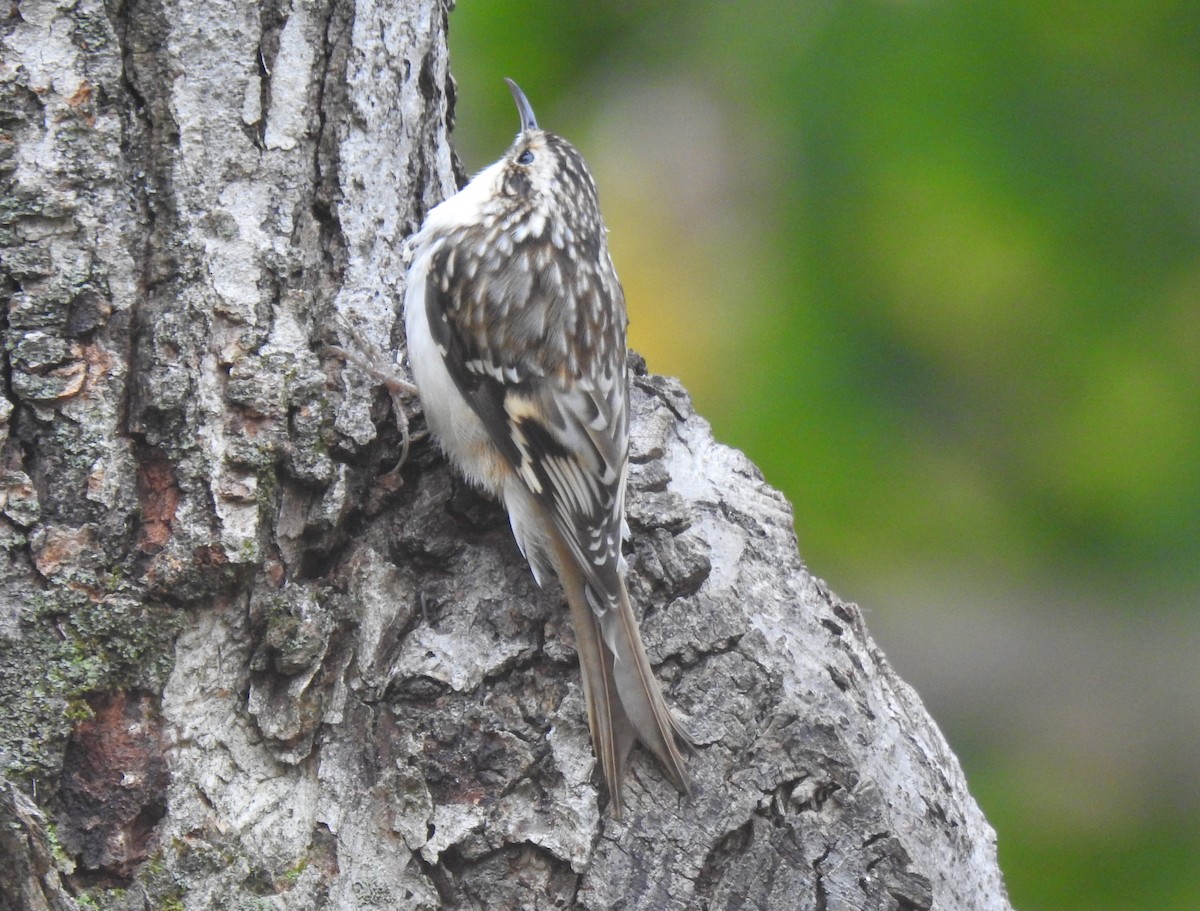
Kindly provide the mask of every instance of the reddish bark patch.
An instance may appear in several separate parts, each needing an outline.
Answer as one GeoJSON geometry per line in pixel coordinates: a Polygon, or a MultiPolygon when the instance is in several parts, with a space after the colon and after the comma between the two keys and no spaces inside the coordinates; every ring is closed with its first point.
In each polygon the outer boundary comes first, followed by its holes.
{"type": "Polygon", "coordinates": [[[94,696],[89,702],[94,716],[76,725],[65,751],[62,778],[63,817],[59,828],[62,845],[76,857],[82,869],[128,879],[136,865],[147,858],[152,846],[154,826],[165,814],[169,774],[163,751],[161,723],[153,698],[149,694],[118,692],[94,696]]]}
{"type": "Polygon", "coordinates": [[[175,480],[172,467],[166,459],[158,457],[141,463],[138,480],[138,490],[143,522],[138,541],[138,547],[143,553],[153,554],[161,551],[172,535],[173,522],[181,495],[175,480]]]}
{"type": "Polygon", "coordinates": [[[85,82],[80,84],[74,93],[67,100],[67,104],[73,108],[77,108],[87,104],[91,101],[94,93],[94,87],[90,84],[85,82]]]}
{"type": "Polygon", "coordinates": [[[87,527],[77,528],[58,526],[48,526],[43,534],[36,535],[32,545],[34,562],[39,572],[46,578],[50,578],[65,568],[69,569],[85,561],[86,556],[94,553],[97,547],[92,530],[87,527]]]}

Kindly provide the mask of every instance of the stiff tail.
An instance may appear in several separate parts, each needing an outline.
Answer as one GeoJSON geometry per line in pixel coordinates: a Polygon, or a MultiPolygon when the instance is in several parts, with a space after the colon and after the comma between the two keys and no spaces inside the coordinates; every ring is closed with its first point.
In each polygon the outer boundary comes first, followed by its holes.
{"type": "Polygon", "coordinates": [[[690,784],[682,751],[691,749],[691,738],[670,712],[650,667],[623,580],[618,603],[600,617],[590,607],[585,592],[585,582],[571,559],[560,561],[559,575],[565,589],[573,620],[594,749],[610,795],[612,814],[619,819],[622,809],[622,787],[628,755],[638,739],[657,757],[666,776],[681,792],[690,795],[690,784]]]}

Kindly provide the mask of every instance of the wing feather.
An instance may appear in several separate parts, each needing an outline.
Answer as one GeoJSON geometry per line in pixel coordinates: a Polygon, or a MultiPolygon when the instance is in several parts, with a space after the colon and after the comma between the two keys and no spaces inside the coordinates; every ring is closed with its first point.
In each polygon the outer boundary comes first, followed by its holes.
{"type": "MultiPolygon", "coordinates": [[[[434,253],[433,272],[444,277],[426,288],[430,327],[452,378],[485,427],[499,452],[547,511],[601,602],[613,604],[619,595],[629,419],[626,397],[625,311],[623,293],[612,270],[580,265],[547,249],[545,238],[515,244],[504,272],[507,280],[485,283],[459,269],[465,257],[455,255],[456,241],[451,237],[434,253]]],[[[545,561],[527,549],[537,542],[522,541],[522,548],[531,564],[545,561]]]]}

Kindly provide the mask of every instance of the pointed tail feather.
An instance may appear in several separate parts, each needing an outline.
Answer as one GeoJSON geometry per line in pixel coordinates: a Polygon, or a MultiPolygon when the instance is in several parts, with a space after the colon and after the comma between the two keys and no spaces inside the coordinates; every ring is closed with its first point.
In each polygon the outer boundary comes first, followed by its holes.
{"type": "Polygon", "coordinates": [[[623,805],[621,789],[627,758],[637,735],[622,709],[613,676],[612,657],[603,641],[597,621],[584,599],[568,596],[575,633],[585,700],[594,751],[610,795],[613,815],[619,819],[623,805]]]}
{"type": "Polygon", "coordinates": [[[690,784],[682,751],[691,747],[691,739],[669,710],[650,667],[623,580],[617,605],[599,616],[591,607],[585,592],[586,581],[564,549],[558,552],[558,573],[564,587],[572,616],[594,749],[610,795],[612,814],[619,819],[622,808],[622,785],[628,756],[636,740],[642,741],[659,760],[667,777],[681,792],[690,795],[690,784]]]}
{"type": "Polygon", "coordinates": [[[692,748],[692,740],[668,708],[647,658],[625,585],[622,579],[618,606],[599,620],[604,639],[612,654],[613,675],[622,708],[638,737],[658,758],[665,773],[678,790],[690,796],[690,782],[684,762],[683,750],[692,748]]]}

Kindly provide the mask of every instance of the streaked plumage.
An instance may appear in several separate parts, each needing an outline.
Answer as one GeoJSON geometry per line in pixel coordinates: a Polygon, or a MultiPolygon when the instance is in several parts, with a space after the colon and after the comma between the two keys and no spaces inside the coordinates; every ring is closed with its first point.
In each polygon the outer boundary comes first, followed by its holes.
{"type": "Polygon", "coordinates": [[[430,213],[414,241],[405,303],[409,358],[430,428],[445,452],[466,477],[504,502],[516,540],[540,584],[553,575],[561,579],[572,613],[594,746],[617,816],[626,759],[635,739],[646,743],[680,791],[689,789],[681,752],[690,741],[665,704],[646,657],[626,589],[621,548],[628,463],[629,395],[624,297],[607,249],[594,181],[578,151],[560,136],[539,129],[525,95],[509,80],[523,125],[508,153],[430,213]]]}

